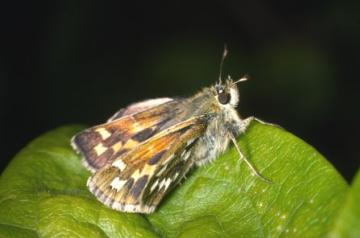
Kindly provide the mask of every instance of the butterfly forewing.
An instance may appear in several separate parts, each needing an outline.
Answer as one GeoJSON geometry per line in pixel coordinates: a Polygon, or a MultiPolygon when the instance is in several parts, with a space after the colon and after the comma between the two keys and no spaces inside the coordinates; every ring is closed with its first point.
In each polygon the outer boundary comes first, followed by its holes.
{"type": "Polygon", "coordinates": [[[160,164],[159,167],[146,188],[143,199],[146,204],[152,204],[153,208],[157,206],[165,195],[167,193],[173,189],[185,176],[194,163],[190,158],[193,147],[192,146],[197,139],[193,138],[194,139],[187,140],[188,142],[185,147],[184,145],[175,153],[173,158],[167,163],[160,164]]]}
{"type": "Polygon", "coordinates": [[[153,211],[163,197],[173,186],[177,184],[193,164],[189,157],[192,143],[202,134],[205,128],[204,118],[198,117],[182,122],[160,132],[148,140],[140,144],[135,148],[127,153],[118,157],[110,164],[108,164],[94,174],[88,181],[88,185],[92,193],[102,202],[108,206],[117,210],[132,212],[149,213],[153,211]]]}
{"type": "Polygon", "coordinates": [[[154,99],[147,103],[147,101],[138,103],[121,110],[113,116],[110,122],[90,128],[74,136],[72,140],[72,144],[75,149],[82,154],[85,159],[84,162],[87,168],[94,172],[112,161],[117,157],[131,150],[141,143],[165,128],[177,123],[173,119],[179,111],[173,110],[180,101],[165,98],[154,99]]]}

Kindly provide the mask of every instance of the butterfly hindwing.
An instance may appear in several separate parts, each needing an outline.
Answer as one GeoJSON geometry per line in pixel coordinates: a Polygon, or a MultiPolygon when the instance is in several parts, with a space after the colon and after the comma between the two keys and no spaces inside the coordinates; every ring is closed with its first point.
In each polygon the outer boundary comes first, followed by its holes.
{"type": "Polygon", "coordinates": [[[177,105],[178,101],[167,98],[159,98],[133,104],[126,108],[121,110],[111,118],[109,122],[104,124],[87,129],[74,136],[72,140],[72,145],[84,158],[84,163],[89,170],[94,172],[122,154],[126,153],[142,142],[146,140],[165,128],[173,124],[172,119],[177,110],[171,110],[177,105]]]}
{"type": "Polygon", "coordinates": [[[123,108],[116,112],[113,116],[109,118],[107,122],[110,122],[125,116],[138,113],[149,109],[160,105],[162,104],[174,100],[171,98],[156,98],[154,99],[150,99],[131,104],[125,108],[123,108]]]}
{"type": "Polygon", "coordinates": [[[132,150],[115,159],[111,164],[108,164],[96,172],[88,181],[88,186],[90,190],[101,202],[110,207],[117,210],[129,212],[149,213],[153,211],[165,194],[180,181],[193,164],[190,158],[191,145],[201,134],[205,128],[204,119],[199,117],[190,119],[163,130],[150,139],[142,143],[132,150]],[[183,153],[188,153],[185,158],[183,153]]]}

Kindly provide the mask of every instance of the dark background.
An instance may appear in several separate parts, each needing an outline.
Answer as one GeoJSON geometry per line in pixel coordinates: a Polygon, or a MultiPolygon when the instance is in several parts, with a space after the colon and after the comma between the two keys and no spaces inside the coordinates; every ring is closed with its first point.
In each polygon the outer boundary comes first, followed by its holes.
{"type": "Polygon", "coordinates": [[[239,110],[243,116],[254,115],[264,120],[278,124],[310,143],[332,162],[349,181],[359,166],[359,121],[360,117],[359,100],[360,11],[358,1],[266,1],[262,0],[244,1],[169,1],[165,3],[155,3],[151,1],[118,2],[82,0],[78,1],[67,0],[63,1],[34,2],[30,1],[2,3],[0,8],[1,32],[0,61],[1,151],[1,171],[13,156],[32,139],[45,132],[62,125],[76,123],[92,125],[105,121],[113,112],[133,101],[160,96],[190,95],[202,87],[212,84],[216,81],[224,42],[228,45],[230,52],[223,71],[237,78],[245,74],[251,75],[251,80],[241,85],[241,100],[239,110]]]}

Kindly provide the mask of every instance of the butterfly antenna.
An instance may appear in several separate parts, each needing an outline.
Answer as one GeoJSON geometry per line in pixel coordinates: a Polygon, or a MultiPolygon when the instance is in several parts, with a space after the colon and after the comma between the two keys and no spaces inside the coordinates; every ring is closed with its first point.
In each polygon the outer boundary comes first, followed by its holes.
{"type": "Polygon", "coordinates": [[[235,84],[246,81],[250,78],[248,77],[250,76],[246,75],[242,77],[233,83],[235,84]]]}
{"type": "Polygon", "coordinates": [[[222,74],[223,64],[226,57],[228,53],[227,45],[225,43],[224,48],[224,49],[222,57],[220,64],[219,77],[218,81],[220,86],[222,83],[222,74]]]}

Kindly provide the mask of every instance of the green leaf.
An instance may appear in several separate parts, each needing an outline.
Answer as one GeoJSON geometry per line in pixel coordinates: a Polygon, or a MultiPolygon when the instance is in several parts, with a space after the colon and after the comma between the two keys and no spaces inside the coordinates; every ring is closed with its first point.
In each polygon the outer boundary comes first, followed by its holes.
{"type": "Polygon", "coordinates": [[[360,198],[360,171],[358,171],[351,188],[344,203],[342,204],[343,206],[336,220],[334,228],[331,232],[329,236],[334,238],[341,237],[360,237],[360,208],[359,204],[360,198]]]}
{"type": "Polygon", "coordinates": [[[246,134],[239,138],[240,146],[246,155],[264,176],[271,179],[273,183],[269,184],[252,175],[244,162],[240,160],[233,147],[214,162],[208,165],[194,170],[183,183],[167,196],[155,213],[148,216],[123,213],[106,208],[89,193],[86,187],[86,181],[90,173],[83,168],[80,157],[73,152],[69,145],[69,139],[83,127],[63,127],[48,133],[33,141],[16,156],[0,177],[0,237],[173,237],[277,237],[284,236],[307,237],[319,237],[328,233],[345,198],[348,186],[344,180],[332,166],[313,148],[289,133],[277,127],[253,123],[246,134]]]}

